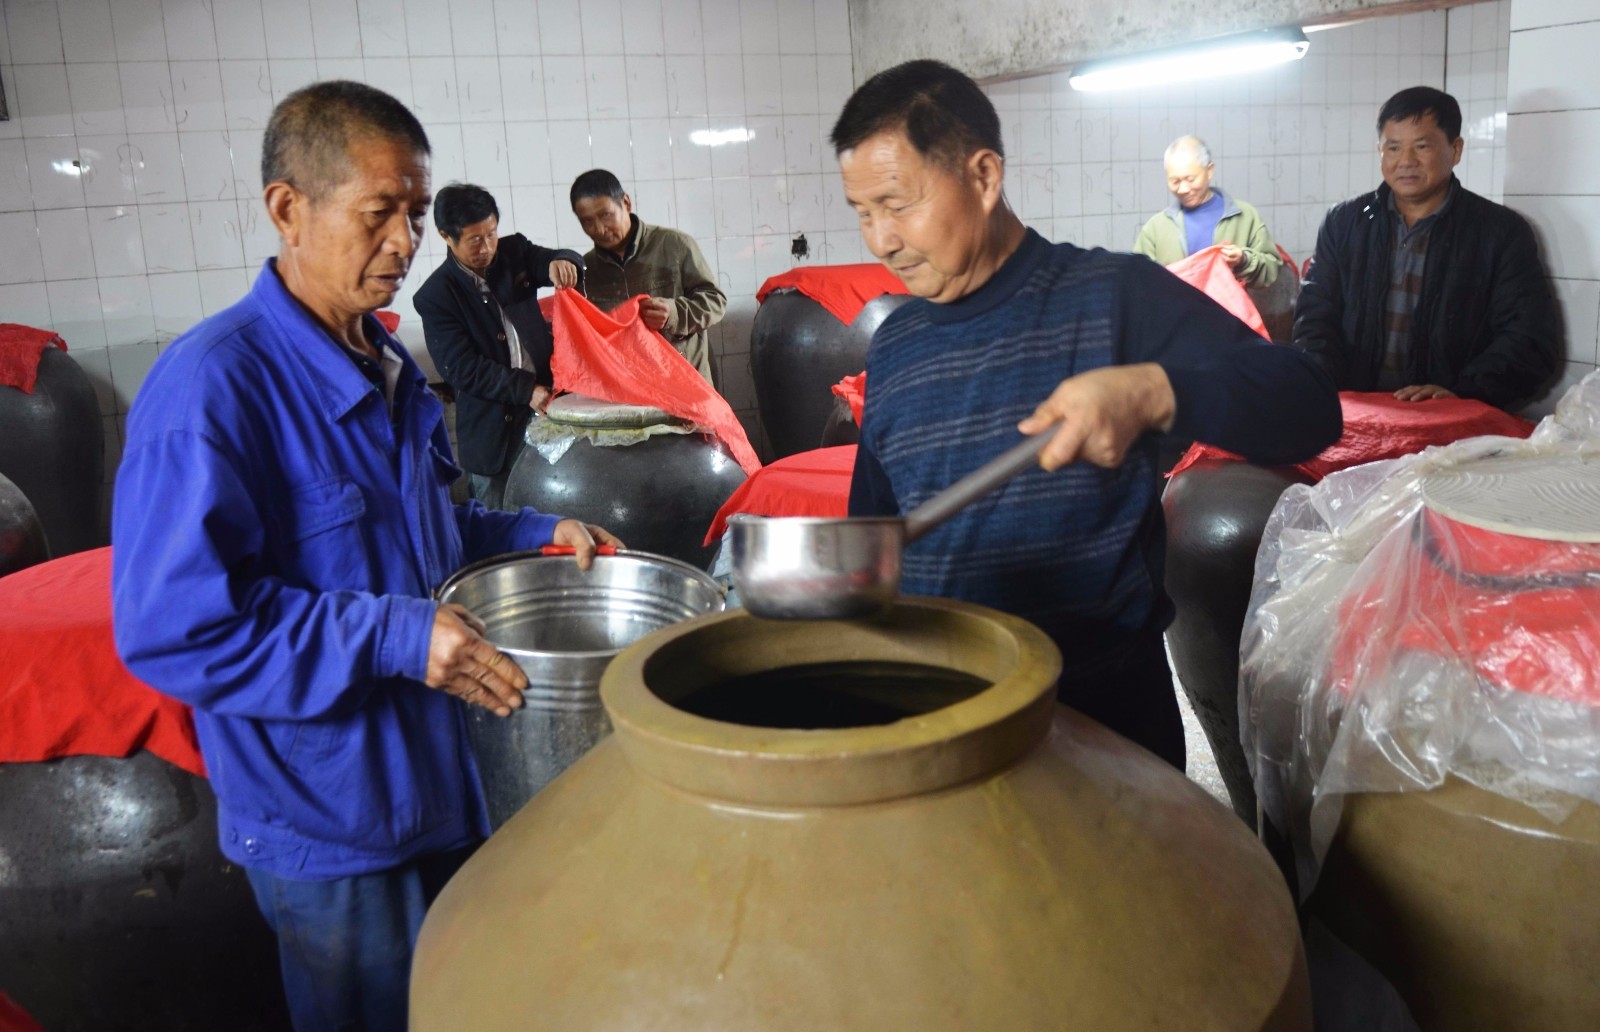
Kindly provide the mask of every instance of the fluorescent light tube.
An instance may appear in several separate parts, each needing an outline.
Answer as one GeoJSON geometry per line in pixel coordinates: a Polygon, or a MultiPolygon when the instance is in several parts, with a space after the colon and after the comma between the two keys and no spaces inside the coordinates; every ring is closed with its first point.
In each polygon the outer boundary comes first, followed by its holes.
{"type": "Polygon", "coordinates": [[[1089,62],[1074,69],[1069,79],[1071,87],[1080,91],[1100,91],[1133,88],[1215,77],[1252,71],[1301,58],[1310,44],[1300,29],[1278,29],[1237,35],[1136,55],[1089,62]]]}

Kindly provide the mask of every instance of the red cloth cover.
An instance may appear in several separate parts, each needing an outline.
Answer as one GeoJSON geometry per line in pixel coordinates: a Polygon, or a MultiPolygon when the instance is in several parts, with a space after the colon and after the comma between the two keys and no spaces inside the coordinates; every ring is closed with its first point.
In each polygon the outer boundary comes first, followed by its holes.
{"type": "Polygon", "coordinates": [[[539,303],[552,324],[554,343],[551,365],[555,388],[611,402],[654,407],[708,429],[725,444],[747,474],[754,475],[762,466],[743,428],[725,399],[659,334],[646,326],[638,317],[639,296],[604,314],[575,290],[559,290],[539,303]]]}
{"type": "Polygon", "coordinates": [[[703,542],[710,547],[724,535],[728,517],[740,513],[768,516],[801,516],[842,517],[847,515],[849,490],[857,449],[857,445],[844,445],[798,453],[778,460],[760,470],[733,493],[717,513],[703,542]]]}
{"type": "Polygon", "coordinates": [[[0,385],[13,387],[30,394],[34,391],[39,361],[45,347],[53,345],[65,351],[67,346],[64,340],[52,330],[38,329],[20,324],[0,323],[0,385]]]}
{"type": "Polygon", "coordinates": [[[849,406],[857,426],[861,426],[863,417],[865,386],[865,372],[843,378],[839,383],[833,386],[832,391],[835,395],[845,400],[849,406]]]}
{"type": "Polygon", "coordinates": [[[1334,656],[1334,685],[1346,694],[1386,670],[1363,670],[1362,661],[1373,662],[1371,642],[1385,642],[1378,659],[1388,663],[1410,651],[1469,658],[1478,674],[1488,685],[1600,706],[1600,640],[1593,634],[1600,621],[1600,546],[1513,536],[1463,524],[1424,509],[1421,540],[1414,534],[1395,534],[1378,547],[1400,553],[1388,560],[1390,567],[1411,570],[1403,600],[1385,597],[1396,588],[1387,577],[1373,577],[1361,590],[1343,601],[1334,656]],[[1567,583],[1551,584],[1566,574],[1567,583]]]}
{"type": "MultiPolygon", "coordinates": [[[[1398,401],[1390,392],[1340,392],[1345,426],[1340,440],[1315,457],[1292,467],[1316,481],[1336,471],[1370,462],[1395,458],[1470,437],[1491,435],[1524,438],[1531,434],[1534,424],[1479,401],[1463,399],[1435,399],[1418,402],[1398,401]]],[[[1203,459],[1240,459],[1236,454],[1198,443],[1189,449],[1169,475],[1174,475],[1203,459]]]]}
{"type": "Polygon", "coordinates": [[[143,748],[196,775],[205,774],[189,708],[138,681],[121,662],[113,646],[111,613],[111,548],[100,548],[45,562],[0,578],[0,702],[0,763],[40,761],[70,755],[128,756],[143,748]]]}
{"type": "Polygon", "coordinates": [[[766,280],[756,294],[759,304],[774,290],[785,288],[795,289],[815,301],[843,323],[849,326],[867,303],[885,294],[909,294],[903,282],[881,263],[867,263],[835,266],[801,266],[766,280]]]}
{"type": "Polygon", "coordinates": [[[380,323],[388,333],[392,334],[396,332],[401,321],[400,313],[390,310],[379,310],[374,313],[380,323]]]}
{"type": "Polygon", "coordinates": [[[0,1032],[46,1032],[41,1026],[3,991],[0,991],[0,1032]]]}
{"type": "Polygon", "coordinates": [[[1221,245],[1214,245],[1167,266],[1168,270],[1203,292],[1261,336],[1270,340],[1270,335],[1255,305],[1227,262],[1221,256],[1221,245]]]}

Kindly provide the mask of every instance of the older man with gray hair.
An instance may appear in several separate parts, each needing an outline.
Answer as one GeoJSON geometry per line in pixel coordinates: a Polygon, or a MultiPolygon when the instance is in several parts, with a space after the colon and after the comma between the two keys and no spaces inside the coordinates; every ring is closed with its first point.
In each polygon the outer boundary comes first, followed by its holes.
{"type": "Polygon", "coordinates": [[[1215,166],[1208,146],[1196,136],[1188,135],[1175,140],[1164,152],[1165,177],[1176,202],[1150,218],[1139,232],[1133,250],[1167,266],[1214,244],[1223,246],[1222,252],[1238,279],[1250,287],[1263,288],[1272,285],[1283,262],[1256,208],[1211,186],[1215,166]]]}
{"type": "Polygon", "coordinates": [[[877,327],[867,357],[867,399],[848,503],[852,516],[899,516],[1026,434],[1053,432],[1040,457],[1044,472],[1024,473],[905,549],[901,586],[905,593],[965,599],[1030,620],[1051,637],[1063,655],[1057,698],[1184,769],[1184,736],[1162,640],[1173,607],[1162,586],[1165,534],[1157,480],[1158,434],[1200,439],[1267,465],[1298,461],[1337,440],[1342,419],[1332,382],[1308,359],[1266,343],[1204,294],[1138,257],[1051,243],[1022,223],[1004,199],[1005,162],[999,115],[975,81],[949,65],[919,59],[879,72],[854,92],[831,130],[846,200],[856,213],[864,244],[915,296],[877,327]]]}
{"type": "Polygon", "coordinates": [[[157,361],[131,409],[113,513],[113,614],[117,650],[131,671],[154,687],[193,706],[198,739],[215,789],[221,851],[245,869],[263,915],[278,935],[283,980],[296,1029],[404,1030],[411,950],[428,904],[489,830],[483,792],[467,743],[465,702],[509,716],[528,681],[515,664],[483,637],[484,625],[462,606],[437,604],[430,595],[453,570],[476,558],[553,543],[571,546],[586,567],[606,532],[571,519],[450,504],[449,483],[458,477],[442,409],[415,362],[372,314],[391,303],[418,250],[430,203],[430,148],[421,124],[399,101],[362,83],[325,81],[292,93],[273,110],[263,142],[264,207],[282,240],[245,297],[180,336],[157,361]]]}

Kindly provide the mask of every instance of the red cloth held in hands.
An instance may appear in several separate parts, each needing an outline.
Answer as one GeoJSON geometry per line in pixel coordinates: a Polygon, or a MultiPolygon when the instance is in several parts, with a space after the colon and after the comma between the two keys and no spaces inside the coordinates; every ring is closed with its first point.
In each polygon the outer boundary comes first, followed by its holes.
{"type": "Polygon", "coordinates": [[[846,325],[851,324],[867,303],[885,294],[909,294],[905,284],[880,262],[831,266],[801,266],[766,280],[756,294],[759,304],[774,290],[786,288],[794,289],[815,301],[846,325]]]}
{"type": "Polygon", "coordinates": [[[849,406],[857,426],[861,426],[863,417],[866,376],[864,372],[841,379],[832,389],[833,394],[845,400],[849,406]]]}
{"type": "Polygon", "coordinates": [[[205,773],[189,708],[139,681],[125,667],[114,649],[111,612],[111,548],[100,548],[48,561],[0,578],[0,704],[0,763],[34,762],[72,755],[128,756],[143,748],[197,776],[205,773]]]}
{"type": "Polygon", "coordinates": [[[45,347],[54,346],[67,351],[67,344],[55,331],[35,328],[20,324],[0,323],[0,385],[13,387],[29,394],[33,392],[36,382],[38,365],[45,347]]]}
{"type": "MultiPolygon", "coordinates": [[[[1310,460],[1294,465],[1295,469],[1317,481],[1331,473],[1368,462],[1396,458],[1466,438],[1489,435],[1526,438],[1533,432],[1534,424],[1479,401],[1455,398],[1408,402],[1395,399],[1391,392],[1340,392],[1345,427],[1340,440],[1310,460]]],[[[1203,459],[1240,459],[1236,454],[1198,443],[1190,448],[1169,475],[1174,475],[1203,459]]]]}
{"type": "Polygon", "coordinates": [[[1212,245],[1165,267],[1181,279],[1200,290],[1264,338],[1270,339],[1270,335],[1254,303],[1228,263],[1221,255],[1221,245],[1212,245]]]}
{"type": "Polygon", "coordinates": [[[843,445],[794,454],[773,462],[740,485],[719,510],[703,542],[707,547],[714,544],[724,535],[728,517],[741,513],[765,516],[797,516],[842,517],[847,515],[850,484],[858,445],[843,445]]]}
{"type": "Polygon", "coordinates": [[[541,308],[551,320],[554,344],[551,365],[555,388],[611,402],[655,407],[706,429],[722,441],[747,474],[753,475],[762,466],[743,428],[724,398],[661,335],[647,327],[638,316],[640,297],[632,298],[609,313],[603,313],[575,290],[560,290],[540,301],[541,308]]]}

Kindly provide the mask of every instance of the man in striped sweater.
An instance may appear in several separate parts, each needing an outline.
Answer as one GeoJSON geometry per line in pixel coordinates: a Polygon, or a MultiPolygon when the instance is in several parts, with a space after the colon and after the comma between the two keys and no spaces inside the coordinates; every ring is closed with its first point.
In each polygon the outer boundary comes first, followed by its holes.
{"type": "Polygon", "coordinates": [[[899,308],[877,330],[868,355],[866,407],[850,499],[851,515],[903,514],[1015,442],[1019,433],[1054,432],[1040,464],[909,547],[903,559],[903,592],[967,599],[1027,618],[1047,632],[1064,653],[1059,699],[1184,768],[1184,738],[1161,637],[1173,610],[1162,586],[1165,536],[1154,468],[1157,435],[1165,431],[1204,441],[1268,464],[1299,462],[1332,443],[1341,434],[1341,412],[1333,384],[1317,366],[1294,349],[1269,345],[1204,295],[1141,257],[1050,243],[1018,220],[1003,198],[1004,154],[996,111],[972,79],[937,61],[912,61],[877,74],[852,95],[832,131],[845,189],[868,247],[919,298],[899,308]]]}

